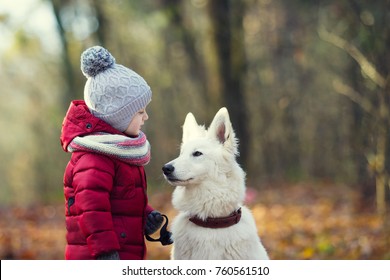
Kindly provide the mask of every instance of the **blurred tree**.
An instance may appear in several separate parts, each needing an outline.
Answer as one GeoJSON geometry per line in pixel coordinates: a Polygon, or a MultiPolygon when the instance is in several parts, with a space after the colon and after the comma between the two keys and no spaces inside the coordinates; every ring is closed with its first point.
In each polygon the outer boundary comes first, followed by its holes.
{"type": "Polygon", "coordinates": [[[64,77],[63,89],[63,97],[62,106],[64,111],[68,108],[70,101],[74,99],[77,99],[78,95],[77,86],[75,82],[74,72],[74,68],[72,65],[72,59],[70,55],[69,44],[72,42],[66,37],[66,32],[63,21],[61,17],[61,11],[65,6],[69,4],[68,1],[52,0],[48,0],[51,4],[53,9],[53,13],[55,17],[57,24],[58,35],[59,35],[62,47],[61,52],[61,56],[62,62],[61,64],[64,77]]]}
{"type": "Polygon", "coordinates": [[[97,40],[99,45],[105,46],[107,43],[107,38],[110,31],[108,24],[108,20],[105,13],[105,8],[107,8],[103,5],[103,1],[95,0],[93,0],[91,5],[92,5],[95,11],[96,15],[96,19],[98,23],[98,27],[96,31],[97,40]]]}
{"type": "Polygon", "coordinates": [[[163,0],[159,2],[168,21],[168,25],[165,30],[164,34],[165,34],[164,38],[169,46],[173,44],[177,41],[183,44],[183,49],[188,58],[188,74],[196,81],[199,86],[199,94],[206,104],[213,106],[210,103],[211,98],[209,94],[209,90],[207,87],[207,82],[205,66],[202,58],[196,48],[197,43],[194,34],[194,30],[189,28],[189,24],[185,20],[185,16],[189,17],[185,11],[185,6],[182,0],[163,0]]]}
{"type": "Polygon", "coordinates": [[[340,79],[336,79],[333,84],[336,91],[341,94],[346,96],[361,107],[361,111],[354,115],[357,120],[356,124],[361,124],[362,114],[366,121],[365,132],[370,131],[370,133],[360,133],[361,128],[356,127],[363,152],[367,158],[368,168],[375,175],[377,210],[382,215],[386,214],[386,202],[388,198],[390,178],[390,140],[388,136],[390,131],[390,53],[387,47],[390,43],[390,33],[387,12],[390,8],[390,1],[383,1],[378,5],[373,6],[363,1],[343,1],[330,6],[331,9],[339,11],[338,15],[331,15],[337,19],[332,25],[337,26],[342,21],[350,30],[341,35],[336,27],[333,31],[328,31],[329,28],[324,20],[319,27],[319,34],[322,39],[341,49],[356,62],[350,69],[349,77],[345,76],[340,79]],[[361,78],[356,80],[356,73],[361,73],[361,78]]]}
{"type": "MultiPolygon", "coordinates": [[[[216,74],[220,81],[219,88],[224,103],[227,107],[234,127],[238,137],[243,143],[249,138],[247,108],[244,87],[247,65],[246,66],[245,45],[243,25],[243,20],[245,12],[245,1],[225,1],[211,0],[208,2],[212,33],[214,39],[215,49],[212,55],[215,55],[217,59],[217,68],[218,72],[216,74]]],[[[240,161],[246,168],[249,149],[249,145],[240,145],[240,161]]]]}

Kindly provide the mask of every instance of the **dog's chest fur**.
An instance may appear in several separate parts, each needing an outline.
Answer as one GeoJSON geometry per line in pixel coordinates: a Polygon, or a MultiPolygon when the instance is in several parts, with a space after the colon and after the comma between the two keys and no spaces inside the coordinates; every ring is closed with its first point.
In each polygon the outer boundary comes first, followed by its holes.
{"type": "Polygon", "coordinates": [[[257,231],[255,223],[249,210],[243,206],[242,209],[242,217],[239,223],[228,228],[216,229],[212,229],[200,227],[189,221],[187,213],[180,213],[175,219],[173,223],[172,228],[174,243],[174,247],[171,258],[176,259],[192,259],[196,260],[213,259],[229,260],[248,259],[268,259],[267,254],[256,233],[257,231]]]}

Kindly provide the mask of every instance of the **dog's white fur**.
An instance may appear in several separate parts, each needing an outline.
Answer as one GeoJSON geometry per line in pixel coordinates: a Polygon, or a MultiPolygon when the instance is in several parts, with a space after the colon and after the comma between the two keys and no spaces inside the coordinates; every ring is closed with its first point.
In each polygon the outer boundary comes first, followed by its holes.
{"type": "Polygon", "coordinates": [[[169,174],[164,174],[167,181],[176,187],[173,193],[172,204],[180,212],[175,218],[171,227],[174,244],[171,255],[171,259],[268,259],[267,253],[258,236],[255,221],[249,209],[243,205],[245,194],[245,173],[236,161],[237,149],[237,141],[232,127],[227,109],[222,107],[215,116],[208,130],[203,126],[198,125],[193,114],[189,112],[183,126],[183,135],[180,156],[165,165],[175,169],[169,174]],[[189,221],[189,217],[196,216],[201,219],[209,217],[227,217],[241,206],[242,216],[239,223],[226,228],[215,229],[200,227],[189,221]]]}

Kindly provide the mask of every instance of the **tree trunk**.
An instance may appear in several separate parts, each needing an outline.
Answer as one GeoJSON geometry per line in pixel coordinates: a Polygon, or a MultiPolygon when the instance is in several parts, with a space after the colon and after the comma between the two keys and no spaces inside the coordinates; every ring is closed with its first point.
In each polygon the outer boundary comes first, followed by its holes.
{"type": "MultiPolygon", "coordinates": [[[[246,74],[246,63],[243,26],[244,4],[242,1],[223,1],[213,0],[209,2],[209,12],[211,21],[218,67],[218,72],[220,83],[220,89],[223,100],[230,113],[232,123],[240,142],[245,143],[249,138],[247,115],[247,109],[244,90],[244,78],[246,74]]],[[[248,145],[240,145],[240,163],[245,166],[247,164],[248,152],[248,145]]]]}
{"type": "Polygon", "coordinates": [[[108,22],[104,12],[104,2],[102,1],[97,0],[93,0],[93,7],[95,8],[96,14],[97,19],[99,24],[99,27],[96,32],[96,35],[100,45],[105,46],[106,46],[107,36],[108,33],[109,35],[109,29],[107,28],[108,22]]]}
{"type": "Polygon", "coordinates": [[[71,59],[69,53],[68,41],[66,37],[66,33],[60,16],[60,11],[64,2],[57,0],[50,0],[52,5],[53,11],[57,24],[58,32],[62,46],[62,53],[61,55],[62,59],[62,63],[63,73],[65,81],[65,85],[63,87],[62,110],[66,111],[69,106],[70,101],[78,97],[75,83],[73,67],[72,66],[71,59]]]}

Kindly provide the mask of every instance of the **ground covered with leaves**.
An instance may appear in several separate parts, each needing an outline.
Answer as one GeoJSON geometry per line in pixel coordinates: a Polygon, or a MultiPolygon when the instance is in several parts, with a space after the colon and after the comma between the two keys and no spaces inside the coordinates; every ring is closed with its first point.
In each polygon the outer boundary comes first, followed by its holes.
{"type": "MultiPolygon", "coordinates": [[[[355,189],[349,187],[331,184],[297,184],[280,187],[268,186],[260,189],[248,188],[247,204],[252,211],[258,227],[259,234],[272,259],[390,259],[390,231],[383,218],[376,215],[374,207],[362,207],[359,194],[355,189]]],[[[26,208],[0,208],[0,259],[64,259],[65,238],[64,211],[63,205],[48,205],[26,208]]],[[[170,193],[157,193],[150,195],[150,203],[157,209],[168,215],[172,220],[176,213],[170,203],[170,193]]],[[[148,243],[148,259],[169,259],[171,246],[163,247],[156,243],[148,243]]]]}

